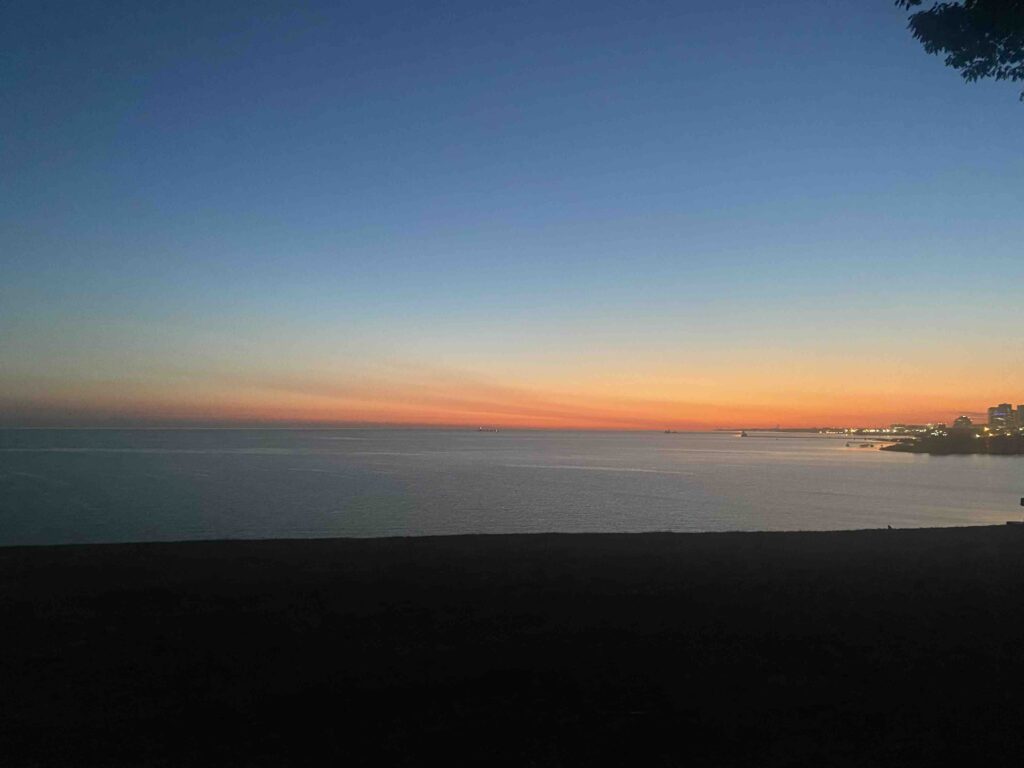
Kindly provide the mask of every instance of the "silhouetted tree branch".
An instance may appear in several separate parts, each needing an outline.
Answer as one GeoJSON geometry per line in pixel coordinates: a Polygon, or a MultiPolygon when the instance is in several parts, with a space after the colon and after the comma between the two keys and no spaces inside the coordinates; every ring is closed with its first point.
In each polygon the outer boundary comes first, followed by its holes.
{"type": "MultiPolygon", "coordinates": [[[[971,82],[990,77],[1000,80],[1024,81],[1024,0],[965,0],[961,2],[936,2],[929,9],[917,11],[911,14],[908,25],[915,38],[921,42],[928,53],[945,54],[945,64],[958,69],[965,80],[971,82]]],[[[922,5],[924,0],[896,0],[897,6],[909,10],[922,5]]]]}

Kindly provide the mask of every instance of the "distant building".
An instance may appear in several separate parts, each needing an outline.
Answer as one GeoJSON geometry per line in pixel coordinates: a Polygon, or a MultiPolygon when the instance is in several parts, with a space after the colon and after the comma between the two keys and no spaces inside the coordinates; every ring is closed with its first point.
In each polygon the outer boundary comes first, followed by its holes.
{"type": "Polygon", "coordinates": [[[954,420],[953,424],[953,428],[969,428],[973,426],[972,420],[969,416],[965,415],[961,415],[954,420]]]}
{"type": "Polygon", "coordinates": [[[1016,426],[1016,415],[1012,404],[1008,403],[1004,403],[988,408],[988,427],[1007,428],[1016,426]]]}

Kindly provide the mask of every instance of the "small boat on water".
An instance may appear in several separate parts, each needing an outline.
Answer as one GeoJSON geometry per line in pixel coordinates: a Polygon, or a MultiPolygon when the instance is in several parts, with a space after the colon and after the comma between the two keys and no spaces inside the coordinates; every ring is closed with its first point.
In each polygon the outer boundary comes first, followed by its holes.
{"type": "Polygon", "coordinates": [[[490,428],[482,426],[478,428],[478,432],[484,432],[495,433],[499,432],[499,428],[490,428]]]}
{"type": "Polygon", "coordinates": [[[747,431],[743,430],[740,433],[739,437],[748,437],[747,431]]]}

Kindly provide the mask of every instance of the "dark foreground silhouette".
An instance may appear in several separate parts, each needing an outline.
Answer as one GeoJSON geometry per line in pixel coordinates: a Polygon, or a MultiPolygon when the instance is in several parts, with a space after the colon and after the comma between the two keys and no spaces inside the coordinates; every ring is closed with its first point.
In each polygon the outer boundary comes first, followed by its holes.
{"type": "Polygon", "coordinates": [[[940,530],[775,534],[473,536],[415,539],[229,542],[0,549],[0,608],[2,619],[0,754],[4,765],[562,765],[935,765],[1017,765],[1024,751],[1024,530],[1015,526],[940,530]]]}

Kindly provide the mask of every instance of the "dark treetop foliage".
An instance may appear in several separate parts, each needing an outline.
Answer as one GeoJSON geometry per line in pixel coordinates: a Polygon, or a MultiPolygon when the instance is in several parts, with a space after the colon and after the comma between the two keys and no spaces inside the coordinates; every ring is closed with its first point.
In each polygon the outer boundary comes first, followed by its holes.
{"type": "MultiPolygon", "coordinates": [[[[921,42],[928,53],[945,54],[945,64],[959,70],[965,80],[972,82],[987,77],[1003,80],[1024,81],[1024,0],[964,0],[964,2],[936,2],[931,8],[914,12],[909,18],[909,26],[915,38],[921,42]]],[[[923,0],[896,0],[897,6],[908,9],[922,5],[923,0]]]]}

